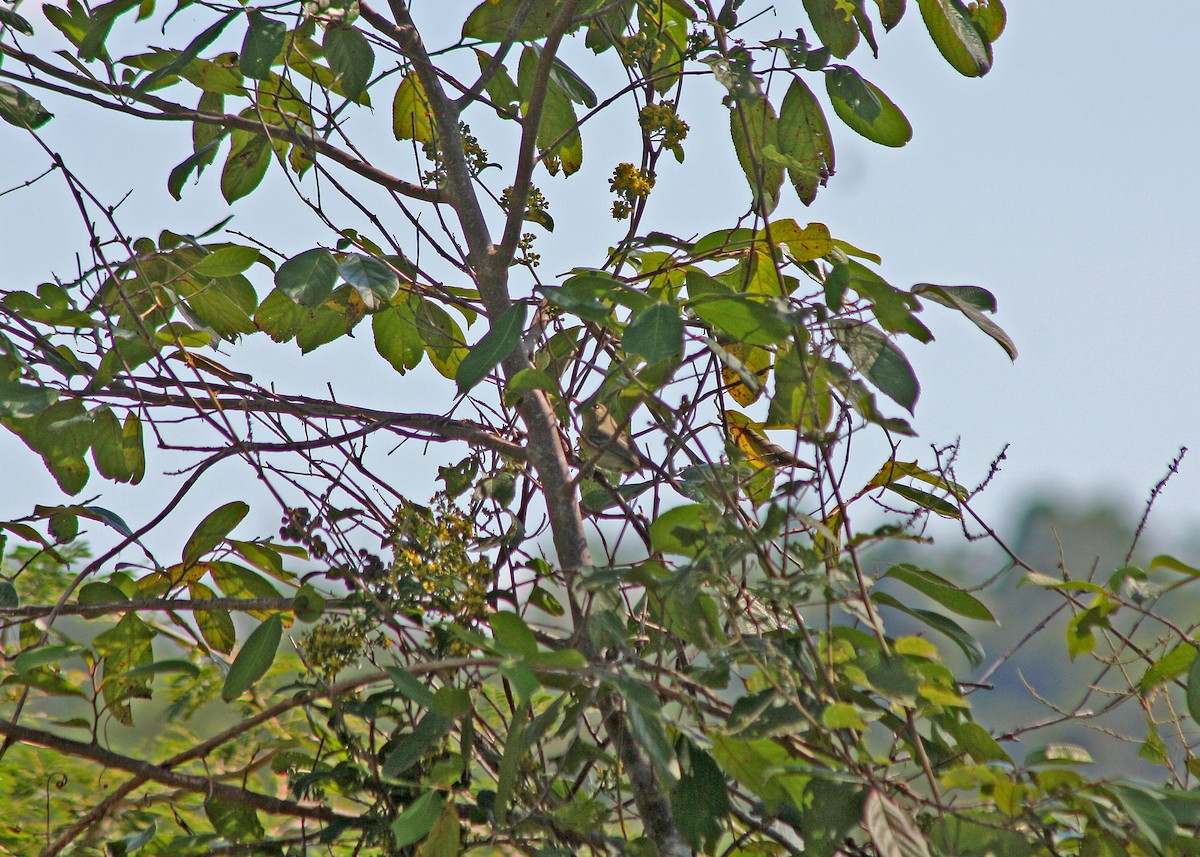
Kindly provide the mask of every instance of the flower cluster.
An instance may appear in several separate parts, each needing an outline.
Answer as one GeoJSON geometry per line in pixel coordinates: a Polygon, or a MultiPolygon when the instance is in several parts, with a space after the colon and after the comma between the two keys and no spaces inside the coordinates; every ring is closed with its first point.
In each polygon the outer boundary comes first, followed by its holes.
{"type": "Polygon", "coordinates": [[[689,125],[678,116],[674,101],[664,101],[656,104],[648,104],[641,109],[639,116],[639,123],[645,134],[654,139],[659,139],[667,149],[674,149],[685,139],[690,129],[689,125]]]}
{"type": "Polygon", "coordinates": [[[614,219],[621,220],[629,217],[638,200],[646,198],[654,186],[656,178],[652,172],[643,173],[639,168],[630,163],[620,163],[614,170],[613,178],[608,181],[613,192],[618,198],[613,204],[612,213],[614,219]]]}

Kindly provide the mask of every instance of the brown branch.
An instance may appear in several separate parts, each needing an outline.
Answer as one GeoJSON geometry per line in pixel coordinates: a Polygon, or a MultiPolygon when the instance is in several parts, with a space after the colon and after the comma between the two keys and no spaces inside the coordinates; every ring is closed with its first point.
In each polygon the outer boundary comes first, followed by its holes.
{"type": "MultiPolygon", "coordinates": [[[[254,611],[291,611],[294,603],[292,598],[218,598],[194,600],[177,599],[140,600],[67,605],[57,610],[56,615],[60,616],[73,615],[91,618],[115,613],[164,611],[199,612],[222,610],[247,612],[254,611]]],[[[29,605],[21,607],[0,608],[0,622],[6,619],[25,620],[45,616],[56,610],[52,605],[29,605]]],[[[330,599],[325,602],[325,608],[333,610],[348,607],[361,606],[361,602],[349,599],[330,599]]]]}
{"type": "Polygon", "coordinates": [[[107,767],[126,771],[153,781],[184,790],[222,798],[272,814],[292,816],[326,822],[342,822],[359,823],[359,819],[334,812],[326,807],[305,805],[221,783],[211,778],[181,773],[164,767],[110,751],[96,744],[89,744],[61,737],[49,732],[20,725],[8,720],[0,720],[0,733],[12,740],[43,747],[67,755],[92,760],[107,767]]]}
{"type": "MultiPolygon", "coordinates": [[[[522,446],[495,434],[479,424],[432,414],[391,412],[300,396],[273,395],[265,392],[248,392],[229,387],[204,385],[216,395],[175,395],[167,393],[155,393],[115,383],[92,396],[111,396],[147,404],[194,409],[198,407],[219,411],[233,411],[290,415],[294,417],[360,421],[372,423],[378,428],[394,431],[404,429],[422,433],[421,438],[437,442],[464,441],[474,446],[486,448],[518,461],[525,461],[528,453],[522,446]]],[[[137,383],[154,383],[151,379],[139,379],[137,383]]]]}
{"type": "Polygon", "coordinates": [[[241,130],[285,141],[322,155],[375,184],[410,198],[433,203],[447,202],[439,188],[426,187],[391,175],[316,136],[305,135],[290,129],[235,115],[200,111],[139,91],[133,86],[108,83],[63,70],[31,54],[6,45],[3,52],[12,58],[59,80],[69,83],[70,87],[59,86],[39,78],[15,75],[10,72],[0,72],[0,76],[18,80],[27,85],[63,94],[76,99],[90,102],[107,109],[144,119],[160,121],[188,121],[219,126],[228,130],[241,130]],[[126,103],[87,96],[80,89],[117,99],[124,99],[154,108],[156,112],[137,109],[126,103]]]}

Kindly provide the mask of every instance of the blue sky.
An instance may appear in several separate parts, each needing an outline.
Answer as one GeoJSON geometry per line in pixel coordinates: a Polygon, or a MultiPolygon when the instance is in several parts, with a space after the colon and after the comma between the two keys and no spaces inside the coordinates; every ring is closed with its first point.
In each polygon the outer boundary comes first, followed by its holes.
{"type": "MultiPolygon", "coordinates": [[[[1194,371],[1200,351],[1195,334],[1200,264],[1200,171],[1195,162],[1197,76],[1192,39],[1200,29],[1200,5],[1182,0],[1141,5],[1060,0],[1010,4],[1008,29],[996,46],[996,67],[983,81],[962,79],[942,61],[922,27],[915,6],[898,29],[882,39],[881,60],[860,59],[860,69],[903,109],[915,128],[914,141],[899,151],[876,147],[835,124],[839,172],[809,210],[790,198],[776,215],[826,222],[835,235],[883,255],[882,274],[897,287],[923,282],[982,285],[998,295],[1001,323],[1022,352],[1016,363],[959,316],[930,307],[936,344],[906,348],[923,384],[911,454],[962,437],[961,482],[974,484],[1003,445],[1011,444],[1003,472],[980,505],[995,516],[1042,490],[1081,499],[1117,497],[1136,510],[1182,444],[1195,447],[1158,507],[1161,527],[1181,527],[1194,517],[1193,498],[1200,494],[1200,449],[1194,371]]],[[[46,140],[109,202],[133,191],[119,211],[128,232],[156,234],[163,227],[196,232],[229,214],[210,173],[177,204],[166,195],[166,173],[186,152],[188,127],[159,128],[149,140],[135,137],[135,125],[46,97],[57,118],[44,129],[46,140]],[[110,158],[133,166],[128,171],[109,168],[110,158]]],[[[678,233],[727,225],[748,201],[740,172],[730,156],[705,152],[728,131],[721,107],[696,100],[681,107],[694,128],[685,169],[663,168],[652,211],[653,226],[678,233]]],[[[33,288],[51,269],[69,277],[86,238],[59,179],[0,197],[0,256],[6,261],[4,289],[33,288]]],[[[621,140],[585,140],[585,171],[569,185],[547,180],[558,230],[542,249],[546,278],[576,265],[596,265],[596,231],[617,226],[596,219],[612,165],[621,159],[621,140]]],[[[277,371],[287,384],[338,379],[340,395],[370,404],[393,404],[387,391],[402,388],[363,337],[324,348],[299,363],[293,345],[281,354],[256,348],[260,380],[277,371]]],[[[291,254],[328,238],[304,210],[280,209],[280,196],[261,192],[234,206],[235,224],[291,254]]],[[[11,517],[51,498],[49,477],[16,440],[0,436],[0,456],[21,487],[0,499],[0,516],[11,517]]],[[[4,126],[0,190],[16,185],[44,169],[46,154],[12,127],[4,126]]],[[[104,504],[116,508],[131,495],[95,481],[84,493],[105,492],[104,504]]],[[[417,460],[414,452],[402,464],[424,479],[436,462],[417,460]]],[[[386,108],[375,115],[388,146],[386,108]]],[[[214,490],[238,496],[228,483],[214,490]]]]}

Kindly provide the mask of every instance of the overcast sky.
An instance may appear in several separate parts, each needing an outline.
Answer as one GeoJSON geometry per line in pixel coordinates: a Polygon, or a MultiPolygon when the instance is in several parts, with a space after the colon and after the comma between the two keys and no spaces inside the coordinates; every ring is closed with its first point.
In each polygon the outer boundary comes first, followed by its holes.
{"type": "MultiPolygon", "coordinates": [[[[882,39],[882,59],[857,58],[860,69],[905,111],[916,133],[905,149],[887,150],[862,140],[833,120],[839,172],[809,210],[789,197],[776,215],[826,222],[835,235],[883,255],[882,274],[897,287],[923,282],[982,285],[997,295],[1000,322],[1022,352],[1016,363],[962,318],[934,306],[927,312],[937,343],[905,346],[922,382],[914,457],[927,444],[963,439],[960,481],[974,484],[1003,445],[1011,444],[1004,470],[982,504],[996,515],[1047,489],[1079,499],[1117,497],[1136,510],[1182,444],[1195,448],[1159,505],[1160,527],[1180,527],[1195,516],[1200,480],[1196,393],[1200,170],[1196,163],[1198,74],[1192,41],[1200,28],[1200,4],[1187,0],[1141,4],[1057,0],[1010,4],[1008,29],[997,44],[995,69],[983,80],[961,79],[938,55],[913,8],[897,30],[882,39]]],[[[186,154],[187,127],[160,130],[150,143],[134,140],[133,127],[101,112],[45,97],[56,116],[44,136],[109,201],[134,191],[120,211],[129,232],[198,231],[228,215],[210,173],[177,204],[165,194],[166,172],[186,154]],[[124,173],[106,167],[104,159],[134,157],[138,167],[124,173]]],[[[59,180],[50,179],[0,198],[2,289],[33,288],[52,270],[68,277],[86,239],[59,180]]],[[[704,153],[728,128],[719,105],[683,104],[694,129],[686,166],[704,164],[714,183],[697,182],[695,171],[663,169],[652,214],[653,226],[680,233],[724,226],[746,206],[744,182],[734,161],[704,153]]],[[[596,265],[597,198],[614,163],[625,158],[618,142],[597,145],[585,135],[585,173],[572,200],[561,198],[562,183],[546,182],[558,228],[544,250],[547,279],[575,265],[596,265]]],[[[260,364],[292,378],[352,367],[342,398],[405,407],[385,398],[396,380],[363,336],[320,349],[301,363],[293,346],[260,364]]],[[[264,234],[289,255],[328,239],[304,211],[281,212],[278,195],[260,193],[235,205],[235,227],[264,234]]],[[[7,434],[0,438],[0,455],[11,482],[0,501],[0,516],[11,518],[52,497],[39,462],[7,434]]],[[[47,156],[16,129],[0,127],[0,191],[44,170],[47,156]]],[[[94,480],[84,493],[103,492],[113,509],[129,495],[94,480]]],[[[437,461],[413,465],[430,476],[437,461]]],[[[374,119],[387,129],[386,108],[374,119]]]]}

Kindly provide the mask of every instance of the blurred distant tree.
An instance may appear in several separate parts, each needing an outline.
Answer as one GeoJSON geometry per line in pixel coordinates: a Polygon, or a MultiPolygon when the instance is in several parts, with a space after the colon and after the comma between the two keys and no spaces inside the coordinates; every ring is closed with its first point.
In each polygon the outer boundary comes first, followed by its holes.
{"type": "MultiPolygon", "coordinates": [[[[71,0],[43,7],[48,33],[0,4],[0,116],[41,144],[93,237],[77,276],[5,293],[0,301],[0,422],[42,459],[65,495],[80,496],[93,476],[137,485],[147,472],[146,438],[160,449],[150,465],[178,475],[156,513],[139,526],[92,500],[41,505],[0,527],[9,541],[0,593],[5,664],[0,773],[7,799],[0,847],[19,854],[553,854],[1141,854],[1197,851],[1187,736],[1160,736],[1174,788],[1086,779],[1075,747],[1047,746],[1020,758],[978,724],[939,643],[979,666],[983,652],[961,622],[993,619],[977,595],[915,564],[874,567],[863,552],[882,541],[920,539],[930,514],[980,530],[949,449],[933,449],[924,465],[900,450],[920,388],[901,344],[929,343],[929,303],[965,317],[1015,358],[989,292],[975,286],[892,286],[877,272],[878,256],[782,212],[811,202],[835,172],[829,113],[876,144],[903,147],[912,131],[901,109],[847,59],[902,21],[905,0],[803,0],[803,10],[689,0],[487,0],[456,22],[447,8],[330,0],[260,5],[71,0]],[[229,204],[254,193],[271,173],[295,189],[272,208],[307,210],[328,229],[320,245],[277,248],[239,233],[127,235],[116,207],[56,153],[49,107],[136,118],[128,149],[100,153],[107,168],[137,172],[152,122],[190,123],[193,144],[165,179],[173,198],[219,162],[219,189],[229,204]],[[396,370],[394,400],[423,407],[387,411],[287,388],[243,359],[240,342],[256,333],[305,353],[369,327],[376,354],[396,370]],[[713,195],[728,227],[698,236],[690,212],[653,210],[658,176],[683,167],[690,136],[687,108],[728,113],[728,143],[748,182],[750,206],[713,195]],[[554,238],[552,177],[575,175],[600,124],[633,140],[627,159],[593,151],[612,190],[588,215],[625,224],[620,239],[579,249],[580,265],[559,282],[538,276],[539,249],[554,238]],[[280,508],[279,534],[245,533],[249,503],[205,500],[217,465],[232,461],[280,508]],[[377,450],[405,440],[449,444],[437,491],[380,468],[377,450]],[[179,507],[202,519],[166,556],[147,541],[179,507]],[[119,542],[90,559],[77,543],[82,522],[112,530],[119,542]],[[850,442],[866,432],[884,438],[889,456],[861,463],[850,442]],[[888,633],[898,613],[920,621],[934,638],[888,633]],[[447,407],[434,414],[425,370],[445,378],[447,407]],[[859,511],[883,509],[894,523],[863,531],[859,511]]],[[[1146,619],[1146,571],[1124,567],[1107,583],[1029,575],[1068,599],[1072,657],[1111,645],[1111,669],[1150,665],[1127,698],[1144,700],[1188,670],[1195,653],[1185,628],[1145,649],[1112,625],[1119,610],[1146,619]]],[[[920,17],[942,56],[965,76],[986,74],[1006,19],[1000,1],[918,0],[920,17]]],[[[1161,557],[1159,566],[1188,579],[1199,571],[1161,557]]],[[[714,167],[688,161],[703,184],[714,167]]]]}

